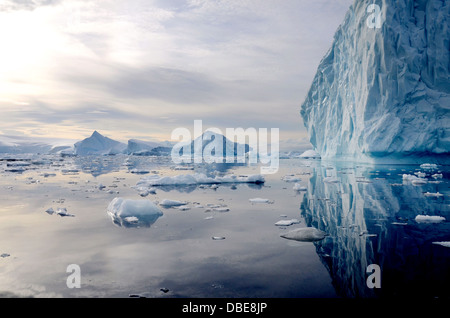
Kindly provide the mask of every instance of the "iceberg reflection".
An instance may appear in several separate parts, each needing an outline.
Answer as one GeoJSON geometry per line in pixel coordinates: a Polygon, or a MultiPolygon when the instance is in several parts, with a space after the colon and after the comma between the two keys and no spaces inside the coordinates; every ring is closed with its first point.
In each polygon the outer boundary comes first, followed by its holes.
{"type": "Polygon", "coordinates": [[[419,186],[401,183],[403,170],[417,168],[409,166],[404,169],[389,169],[385,167],[348,167],[330,164],[326,167],[315,167],[309,181],[308,188],[301,204],[301,210],[307,226],[312,226],[329,234],[324,240],[315,242],[316,250],[322,262],[330,273],[336,292],[343,297],[450,297],[450,248],[432,242],[450,242],[450,216],[448,170],[441,184],[432,181],[419,186]],[[367,287],[366,280],[370,273],[365,273],[369,264],[378,264],[381,269],[381,289],[372,289],[367,287]],[[424,214],[443,217],[447,221],[436,223],[424,223],[416,222],[415,217],[424,214]],[[425,192],[439,192],[445,196],[431,198],[424,195],[425,192]],[[327,183],[325,178],[335,178],[339,182],[327,183]]]}

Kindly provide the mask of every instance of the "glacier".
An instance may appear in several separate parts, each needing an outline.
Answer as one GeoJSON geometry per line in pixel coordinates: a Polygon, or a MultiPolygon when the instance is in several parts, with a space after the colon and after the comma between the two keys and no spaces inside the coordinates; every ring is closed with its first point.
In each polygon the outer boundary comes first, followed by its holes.
{"type": "Polygon", "coordinates": [[[374,0],[355,0],[335,34],[331,47],[320,62],[311,86],[301,107],[300,113],[308,133],[310,142],[323,159],[336,159],[366,162],[427,162],[448,163],[450,155],[450,51],[449,47],[450,37],[449,23],[450,17],[450,2],[438,0],[385,0],[376,2],[380,9],[380,28],[369,26],[368,21],[372,13],[367,11],[374,0]]]}

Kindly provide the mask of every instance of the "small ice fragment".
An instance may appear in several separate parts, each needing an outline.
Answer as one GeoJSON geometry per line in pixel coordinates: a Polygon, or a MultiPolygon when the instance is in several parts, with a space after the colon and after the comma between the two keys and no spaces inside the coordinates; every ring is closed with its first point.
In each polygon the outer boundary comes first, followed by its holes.
{"type": "Polygon", "coordinates": [[[290,231],[286,233],[281,235],[282,238],[299,241],[304,241],[309,242],[318,241],[324,239],[327,235],[327,233],[312,227],[305,227],[307,228],[302,228],[290,231]]]}
{"type": "Polygon", "coordinates": [[[218,208],[213,208],[213,211],[220,212],[226,212],[230,211],[230,209],[226,207],[216,207],[218,208]]]}
{"type": "Polygon", "coordinates": [[[418,172],[413,173],[418,176],[420,178],[424,178],[426,175],[426,173],[418,171],[418,172]]]}
{"type": "Polygon", "coordinates": [[[327,177],[323,179],[323,182],[332,183],[337,183],[341,182],[336,178],[334,177],[327,177]]]}
{"type": "Polygon", "coordinates": [[[397,225],[407,225],[407,223],[403,222],[393,222],[390,224],[397,225]]]}
{"type": "Polygon", "coordinates": [[[301,181],[301,178],[294,175],[287,175],[283,177],[282,176],[282,180],[288,182],[297,182],[301,181]]]}
{"type": "Polygon", "coordinates": [[[272,203],[274,202],[268,199],[262,198],[253,198],[248,200],[252,203],[272,203]]]}
{"type": "Polygon", "coordinates": [[[188,202],[184,202],[175,200],[164,199],[159,204],[162,206],[167,207],[180,206],[188,204],[186,203],[188,202]]]}
{"type": "Polygon", "coordinates": [[[432,244],[440,245],[446,247],[450,248],[450,241],[442,241],[440,242],[432,242],[432,244]]]}
{"type": "Polygon", "coordinates": [[[423,164],[421,164],[420,167],[424,169],[437,169],[437,164],[425,163],[423,164]]]}
{"type": "Polygon", "coordinates": [[[105,186],[101,183],[97,186],[99,190],[101,190],[107,187],[105,186]]]}
{"type": "Polygon", "coordinates": [[[444,196],[444,195],[438,192],[434,193],[427,192],[423,194],[425,195],[423,196],[430,197],[440,197],[444,196]]]}
{"type": "Polygon", "coordinates": [[[301,184],[297,183],[295,183],[293,187],[293,190],[298,191],[307,191],[307,188],[305,186],[301,186],[301,184]]]}
{"type": "Polygon", "coordinates": [[[418,215],[415,217],[415,221],[419,223],[437,223],[442,222],[446,220],[444,217],[438,216],[419,215],[418,215]]]}
{"type": "Polygon", "coordinates": [[[281,220],[275,223],[276,226],[289,226],[291,225],[300,223],[301,222],[297,219],[291,219],[289,220],[281,220]]]}
{"type": "Polygon", "coordinates": [[[204,218],[205,220],[209,220],[215,218],[213,216],[209,216],[204,218]]]}
{"type": "Polygon", "coordinates": [[[226,238],[222,236],[213,236],[212,239],[215,240],[223,240],[226,238]]]}
{"type": "Polygon", "coordinates": [[[64,217],[74,217],[75,215],[68,213],[66,208],[58,208],[56,212],[59,216],[64,217]]]}
{"type": "Polygon", "coordinates": [[[45,212],[51,215],[55,213],[56,212],[52,209],[54,208],[50,208],[45,211],[45,212]]]}
{"type": "Polygon", "coordinates": [[[138,218],[134,216],[129,216],[131,217],[125,217],[124,219],[125,221],[130,223],[134,222],[138,222],[139,219],[138,218]]]}
{"type": "Polygon", "coordinates": [[[443,174],[442,173],[440,174],[434,174],[431,176],[435,179],[439,179],[438,178],[442,179],[443,178],[443,174]]]}
{"type": "Polygon", "coordinates": [[[216,184],[214,184],[210,186],[210,188],[215,190],[216,189],[220,187],[216,184]]]}

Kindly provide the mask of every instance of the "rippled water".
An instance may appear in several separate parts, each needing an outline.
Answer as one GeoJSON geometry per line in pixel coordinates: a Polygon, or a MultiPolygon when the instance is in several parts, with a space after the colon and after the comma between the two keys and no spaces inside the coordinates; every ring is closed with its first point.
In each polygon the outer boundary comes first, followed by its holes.
{"type": "MultiPolygon", "coordinates": [[[[195,186],[162,188],[142,199],[133,187],[143,175],[129,173],[133,168],[164,176],[190,173],[194,171],[172,170],[169,159],[119,156],[91,158],[61,158],[44,156],[33,160],[23,173],[6,172],[8,161],[2,161],[0,188],[0,254],[10,255],[0,258],[0,296],[67,297],[128,297],[133,294],[149,297],[392,297],[420,293],[424,296],[448,297],[450,249],[432,242],[450,241],[449,172],[447,167],[440,167],[435,171],[426,171],[417,166],[357,166],[296,159],[283,159],[278,174],[267,175],[265,184],[221,184],[217,189],[195,186]],[[159,218],[136,223],[122,223],[112,219],[105,210],[114,197],[158,201],[165,199],[188,201],[190,209],[161,208],[163,215],[159,218]],[[328,234],[322,241],[302,242],[283,239],[280,235],[295,228],[316,227],[328,234]],[[81,288],[68,289],[66,282],[69,275],[66,271],[69,264],[79,264],[81,271],[81,288]],[[381,271],[381,289],[367,288],[368,264],[379,264],[381,271]],[[428,184],[416,185],[403,182],[402,175],[420,171],[427,173],[428,184]],[[446,218],[445,222],[425,224],[414,221],[417,214],[438,215],[446,218]],[[65,208],[75,217],[62,217],[44,212],[49,208],[65,208]],[[293,191],[294,182],[283,181],[286,175],[302,179],[298,183],[308,191],[293,191]],[[276,226],[275,222],[296,218],[300,223],[284,227],[276,226]],[[227,206],[228,212],[208,211],[208,204],[227,206]],[[250,203],[250,198],[267,198],[271,203],[250,203]],[[444,178],[435,180],[430,175],[441,171],[444,178]],[[444,194],[440,197],[424,196],[426,192],[444,194]],[[336,177],[335,183],[324,182],[325,177],[336,177]],[[106,187],[100,190],[98,184],[106,187]]],[[[245,174],[259,174],[258,167],[236,166],[196,166],[195,172],[245,174]]]]}

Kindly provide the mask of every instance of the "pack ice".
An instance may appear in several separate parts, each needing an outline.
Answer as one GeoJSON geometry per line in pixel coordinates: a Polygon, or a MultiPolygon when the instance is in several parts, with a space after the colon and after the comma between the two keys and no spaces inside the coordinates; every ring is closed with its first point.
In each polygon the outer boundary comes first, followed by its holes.
{"type": "Polygon", "coordinates": [[[448,162],[450,155],[450,57],[449,42],[450,2],[439,0],[386,0],[379,3],[381,28],[371,28],[367,22],[371,13],[367,11],[369,5],[373,4],[373,0],[360,0],[353,3],[335,34],[333,43],[321,62],[300,111],[312,145],[322,158],[375,162],[409,161],[429,158],[435,162],[448,162]]]}

